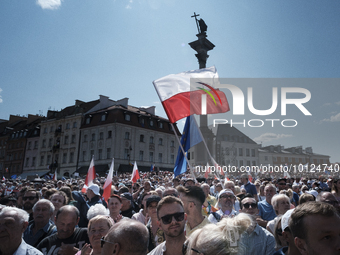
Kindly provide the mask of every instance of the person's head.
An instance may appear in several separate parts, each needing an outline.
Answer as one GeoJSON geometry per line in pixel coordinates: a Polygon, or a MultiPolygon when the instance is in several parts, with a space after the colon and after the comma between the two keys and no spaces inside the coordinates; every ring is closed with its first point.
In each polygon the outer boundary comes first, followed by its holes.
{"type": "Polygon", "coordinates": [[[231,190],[235,195],[235,185],[233,181],[226,181],[224,184],[224,189],[228,189],[231,190]]]}
{"type": "Polygon", "coordinates": [[[97,184],[94,184],[90,185],[86,191],[86,194],[89,200],[93,199],[92,198],[96,196],[100,196],[100,189],[98,185],[97,184]]]}
{"type": "Polygon", "coordinates": [[[113,194],[109,199],[107,205],[108,203],[108,208],[110,212],[110,215],[118,215],[123,206],[121,197],[115,194],[113,194]]]}
{"type": "Polygon", "coordinates": [[[145,225],[144,225],[138,221],[129,219],[121,219],[118,223],[114,224],[107,234],[102,240],[102,250],[101,254],[104,255],[110,254],[115,255],[146,255],[148,246],[149,236],[148,230],[145,225]]]}
{"type": "Polygon", "coordinates": [[[247,184],[249,179],[248,174],[244,173],[245,174],[242,174],[240,179],[242,184],[247,184]]]}
{"type": "Polygon", "coordinates": [[[90,219],[90,220],[88,224],[88,235],[92,248],[96,250],[100,250],[101,248],[101,238],[105,236],[113,225],[113,221],[110,217],[102,215],[98,215],[90,219]]]}
{"type": "Polygon", "coordinates": [[[307,192],[309,189],[307,185],[302,185],[301,190],[303,194],[307,192]]]}
{"type": "Polygon", "coordinates": [[[303,203],[311,201],[315,201],[315,197],[311,194],[307,193],[303,193],[299,198],[299,204],[303,204],[303,203]]]}
{"type": "Polygon", "coordinates": [[[32,212],[31,211],[34,205],[39,199],[39,192],[37,190],[33,189],[27,189],[25,193],[24,192],[23,201],[23,209],[28,212],[32,212]]]}
{"type": "Polygon", "coordinates": [[[329,204],[333,206],[340,214],[340,207],[339,202],[336,198],[331,192],[323,191],[321,192],[320,192],[316,198],[316,201],[320,202],[324,202],[329,204]]]}
{"type": "Polygon", "coordinates": [[[163,191],[163,197],[170,196],[178,197],[178,192],[175,188],[169,187],[167,188],[163,191]]]}
{"type": "Polygon", "coordinates": [[[144,192],[147,192],[151,191],[151,182],[148,180],[144,182],[144,192]]]}
{"type": "Polygon", "coordinates": [[[183,192],[180,192],[180,198],[182,201],[184,205],[184,209],[188,216],[194,211],[198,212],[202,210],[202,206],[205,200],[205,195],[203,191],[200,187],[194,186],[189,186],[185,188],[184,187],[183,192]]]}
{"type": "Polygon", "coordinates": [[[56,211],[63,206],[67,204],[68,204],[68,199],[66,194],[62,191],[58,191],[56,192],[50,196],[49,200],[53,203],[54,206],[56,211]]]}
{"type": "Polygon", "coordinates": [[[257,202],[255,198],[246,195],[241,201],[240,204],[240,212],[246,213],[247,214],[252,215],[254,216],[258,214],[259,212],[257,205],[257,202]]]}
{"type": "Polygon", "coordinates": [[[287,180],[285,178],[281,178],[277,180],[277,187],[279,191],[287,189],[286,183],[287,185],[287,180]]]}
{"type": "Polygon", "coordinates": [[[162,199],[158,196],[155,196],[153,195],[149,197],[146,202],[146,209],[148,214],[151,218],[152,219],[156,220],[157,218],[157,208],[158,202],[162,199]]]}
{"type": "Polygon", "coordinates": [[[302,255],[323,254],[331,255],[340,253],[340,216],[332,205],[321,202],[308,202],[296,207],[289,220],[289,227],[294,237],[294,241],[296,246],[302,255]]]}
{"type": "Polygon", "coordinates": [[[225,212],[226,210],[230,212],[226,214],[228,214],[230,213],[232,209],[235,202],[236,197],[232,191],[228,189],[225,189],[220,192],[219,193],[218,200],[218,204],[221,209],[225,212]]]}
{"type": "Polygon", "coordinates": [[[332,189],[333,192],[338,193],[340,192],[340,179],[337,178],[333,180],[332,189]]]}
{"type": "Polygon", "coordinates": [[[244,254],[239,246],[241,234],[252,224],[252,219],[247,215],[242,213],[232,218],[224,218],[216,224],[208,224],[202,228],[197,230],[192,233],[187,241],[184,245],[184,249],[186,249],[186,255],[195,255],[199,254],[210,255],[225,255],[244,254]]]}
{"type": "Polygon", "coordinates": [[[264,196],[264,193],[265,185],[261,185],[259,190],[259,194],[262,196],[264,196]]]}
{"type": "Polygon", "coordinates": [[[29,216],[27,212],[21,209],[14,207],[4,207],[0,212],[0,253],[5,254],[5,252],[9,254],[13,254],[19,246],[22,241],[22,235],[27,227],[28,223],[29,216]]]}
{"type": "Polygon", "coordinates": [[[189,178],[189,179],[186,180],[184,185],[185,187],[194,186],[195,184],[194,180],[189,178]]]}
{"type": "Polygon", "coordinates": [[[65,205],[59,209],[55,217],[55,224],[57,228],[57,237],[60,239],[64,239],[70,237],[74,232],[75,228],[77,225],[79,221],[79,216],[80,214],[78,209],[74,206],[69,205],[65,205]]]}
{"type": "Polygon", "coordinates": [[[201,187],[206,197],[208,197],[208,196],[210,192],[210,186],[206,183],[205,183],[201,185],[201,187]]]}
{"type": "Polygon", "coordinates": [[[109,216],[107,215],[109,215],[107,211],[107,210],[103,204],[98,203],[90,207],[87,213],[87,219],[90,220],[95,217],[99,215],[109,216]]]}
{"type": "MultiPolygon", "coordinates": [[[[289,227],[289,220],[293,211],[295,210],[295,208],[287,211],[281,218],[281,224],[280,224],[282,232],[282,239],[279,240],[281,240],[283,239],[285,243],[289,246],[290,252],[293,254],[300,254],[297,249],[294,242],[294,237],[289,227]]],[[[278,234],[279,236],[279,233],[275,233],[278,234]]]]}
{"type": "Polygon", "coordinates": [[[274,209],[276,214],[278,215],[282,215],[287,211],[290,209],[290,200],[288,196],[283,194],[277,194],[272,197],[271,204],[272,205],[274,209]]]}
{"type": "Polygon", "coordinates": [[[120,197],[122,201],[122,206],[121,210],[124,211],[125,211],[131,208],[132,204],[132,197],[131,193],[126,192],[121,194],[120,193],[120,197]]]}
{"type": "Polygon", "coordinates": [[[222,184],[219,182],[217,184],[216,182],[215,188],[215,192],[220,192],[223,188],[222,184]]]}
{"type": "Polygon", "coordinates": [[[274,226],[274,232],[273,234],[275,238],[277,248],[278,247],[283,247],[287,246],[287,242],[286,241],[283,237],[282,231],[281,222],[282,215],[278,216],[277,215],[277,220],[274,226]]]}
{"type": "Polygon", "coordinates": [[[33,211],[33,218],[35,223],[40,225],[46,225],[53,214],[55,208],[53,204],[50,200],[44,199],[42,199],[36,202],[32,209],[33,211]]]}
{"type": "Polygon", "coordinates": [[[62,186],[59,190],[64,192],[65,193],[67,197],[69,202],[73,200],[74,200],[74,199],[72,195],[72,191],[70,187],[68,186],[62,186]]]}
{"type": "Polygon", "coordinates": [[[175,238],[184,235],[185,224],[187,217],[184,210],[183,202],[179,198],[172,196],[167,196],[160,200],[157,206],[157,216],[158,220],[157,223],[159,227],[163,230],[166,238],[175,238]]]}
{"type": "Polygon", "coordinates": [[[270,205],[272,197],[276,194],[276,190],[275,186],[271,184],[267,184],[265,187],[264,192],[265,198],[266,196],[266,200],[270,205]]]}

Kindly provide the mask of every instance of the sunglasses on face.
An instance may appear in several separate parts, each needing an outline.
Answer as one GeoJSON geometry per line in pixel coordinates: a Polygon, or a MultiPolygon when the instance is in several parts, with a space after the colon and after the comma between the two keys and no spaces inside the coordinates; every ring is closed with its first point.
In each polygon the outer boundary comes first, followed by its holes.
{"type": "Polygon", "coordinates": [[[233,199],[234,197],[235,196],[227,195],[221,195],[220,198],[224,198],[233,199]]]}
{"type": "Polygon", "coordinates": [[[103,246],[105,243],[106,242],[112,244],[116,244],[108,241],[106,241],[103,237],[99,240],[101,240],[101,248],[103,248],[103,246]]]}
{"type": "Polygon", "coordinates": [[[257,208],[257,204],[255,203],[247,203],[243,204],[244,208],[248,209],[251,205],[251,208],[257,208]]]}
{"type": "Polygon", "coordinates": [[[171,223],[172,221],[173,216],[175,220],[175,221],[180,222],[184,220],[184,212],[177,212],[179,213],[169,214],[162,217],[161,218],[161,219],[164,225],[165,223],[166,225],[171,223]]]}
{"type": "Polygon", "coordinates": [[[23,197],[23,200],[31,200],[31,201],[35,199],[37,197],[33,197],[29,196],[31,197],[23,197]]]}

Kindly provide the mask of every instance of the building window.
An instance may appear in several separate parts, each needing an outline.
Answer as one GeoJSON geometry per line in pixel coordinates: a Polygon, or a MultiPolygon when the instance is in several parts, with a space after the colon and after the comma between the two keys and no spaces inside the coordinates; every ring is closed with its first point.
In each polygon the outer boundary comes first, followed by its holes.
{"type": "Polygon", "coordinates": [[[46,146],[46,139],[43,139],[42,144],[42,148],[45,148],[46,146]]]}
{"type": "Polygon", "coordinates": [[[87,142],[87,137],[89,136],[85,135],[84,136],[84,142],[87,142]]]}
{"type": "Polygon", "coordinates": [[[69,136],[65,136],[64,140],[64,144],[68,144],[69,142],[68,138],[69,140],[69,136]]]}
{"type": "Polygon", "coordinates": [[[174,147],[174,141],[171,141],[171,147],[174,147]]]}
{"type": "Polygon", "coordinates": [[[129,149],[124,149],[124,158],[125,160],[129,159],[129,149]]]}
{"type": "Polygon", "coordinates": [[[98,159],[101,160],[102,158],[102,149],[99,149],[98,152],[98,159]]]}
{"type": "Polygon", "coordinates": [[[86,124],[90,124],[91,120],[91,118],[89,117],[87,118],[86,119],[86,124]]]}
{"type": "Polygon", "coordinates": [[[243,160],[240,160],[239,163],[240,168],[241,166],[245,166],[243,164],[243,160]]]}
{"type": "Polygon", "coordinates": [[[250,155],[250,151],[247,147],[246,152],[246,156],[249,157],[250,155]]]}
{"type": "Polygon", "coordinates": [[[144,161],[144,158],[143,160],[144,156],[144,152],[142,151],[140,151],[139,154],[139,159],[140,161],[144,161]]]}
{"type": "Polygon", "coordinates": [[[125,132],[125,140],[130,140],[130,133],[129,132],[125,132]]]}
{"type": "Polygon", "coordinates": [[[25,167],[28,167],[29,165],[29,158],[27,156],[25,163],[25,167]]]}
{"type": "Polygon", "coordinates": [[[145,124],[145,122],[144,118],[140,118],[139,121],[140,124],[143,125],[145,124]]]}
{"type": "Polygon", "coordinates": [[[95,141],[95,134],[94,132],[91,136],[91,141],[95,141]]]}
{"type": "Polygon", "coordinates": [[[170,158],[170,163],[173,164],[174,164],[174,155],[171,155],[170,158]]]}
{"type": "Polygon", "coordinates": [[[62,162],[65,163],[67,162],[67,153],[63,153],[63,158],[62,162]]]}
{"type": "Polygon", "coordinates": [[[50,133],[52,133],[54,129],[54,127],[52,125],[50,128],[50,133]]]}
{"type": "Polygon", "coordinates": [[[53,143],[53,139],[51,137],[49,140],[48,147],[51,148],[53,143]]]}
{"type": "Polygon", "coordinates": [[[251,166],[250,163],[250,161],[247,161],[247,166],[251,166]]]}
{"type": "Polygon", "coordinates": [[[100,132],[99,136],[99,140],[103,140],[104,138],[104,133],[102,132],[100,132]]]}
{"type": "Polygon", "coordinates": [[[51,164],[51,155],[47,155],[47,160],[46,164],[49,164],[47,165],[51,164]]]}
{"type": "Polygon", "coordinates": [[[73,122],[73,128],[77,128],[77,122],[73,122]]]}
{"type": "Polygon", "coordinates": [[[252,157],[255,157],[255,149],[252,149],[251,152],[252,153],[252,157]]]}
{"type": "Polygon", "coordinates": [[[76,143],[76,135],[72,135],[71,138],[71,143],[74,144],[76,143]]]}
{"type": "Polygon", "coordinates": [[[131,118],[129,114],[125,114],[125,119],[126,121],[130,121],[131,118]]]}
{"type": "Polygon", "coordinates": [[[140,142],[144,142],[144,135],[140,135],[140,142]]]}
{"type": "Polygon", "coordinates": [[[84,150],[82,154],[82,157],[83,161],[86,161],[86,150],[84,150]]]}
{"type": "Polygon", "coordinates": [[[158,158],[158,162],[162,163],[162,153],[159,153],[158,158]]]}
{"type": "Polygon", "coordinates": [[[31,141],[29,141],[27,146],[27,150],[31,150],[31,141]]]}
{"type": "Polygon", "coordinates": [[[111,148],[107,148],[107,159],[110,159],[111,157],[111,148]]]}
{"type": "Polygon", "coordinates": [[[107,138],[111,138],[112,136],[112,131],[110,130],[109,129],[107,138]]]}
{"type": "Polygon", "coordinates": [[[90,152],[91,160],[93,156],[94,158],[94,150],[91,150],[90,152]]]}
{"type": "Polygon", "coordinates": [[[268,156],[264,156],[265,161],[268,161],[268,156]]]}
{"type": "Polygon", "coordinates": [[[288,157],[288,162],[292,162],[292,158],[290,157],[288,157]]]}
{"type": "Polygon", "coordinates": [[[252,166],[256,166],[256,161],[252,161],[252,166]]]}
{"type": "Polygon", "coordinates": [[[69,163],[73,163],[74,161],[74,152],[70,152],[70,158],[69,163]]]}
{"type": "Polygon", "coordinates": [[[35,165],[36,157],[33,157],[32,160],[32,165],[30,166],[35,167],[35,165]]]}
{"type": "Polygon", "coordinates": [[[70,129],[70,123],[67,123],[66,125],[66,129],[70,129]]]}
{"type": "Polygon", "coordinates": [[[243,148],[239,148],[239,156],[243,156],[243,148]]]}
{"type": "Polygon", "coordinates": [[[152,135],[150,138],[150,144],[153,144],[154,142],[154,137],[152,135]]]}
{"type": "Polygon", "coordinates": [[[101,121],[105,121],[106,119],[106,114],[103,114],[101,117],[101,121]]]}
{"type": "Polygon", "coordinates": [[[44,134],[48,133],[47,132],[47,127],[45,127],[44,130],[44,134]]]}
{"type": "Polygon", "coordinates": [[[155,126],[154,125],[154,124],[153,120],[149,120],[151,121],[149,122],[151,127],[155,126]]]}
{"type": "Polygon", "coordinates": [[[163,145],[163,139],[161,138],[159,138],[159,143],[157,144],[162,145],[163,145]]]}
{"type": "Polygon", "coordinates": [[[34,144],[34,149],[37,149],[38,147],[38,141],[35,141],[34,144]]]}
{"type": "Polygon", "coordinates": [[[163,129],[163,123],[161,122],[159,122],[159,128],[163,129]]]}
{"type": "Polygon", "coordinates": [[[153,152],[150,152],[149,155],[149,160],[150,162],[154,162],[154,156],[153,152]]]}
{"type": "Polygon", "coordinates": [[[40,162],[40,166],[43,166],[44,164],[44,156],[41,156],[40,162]]]}

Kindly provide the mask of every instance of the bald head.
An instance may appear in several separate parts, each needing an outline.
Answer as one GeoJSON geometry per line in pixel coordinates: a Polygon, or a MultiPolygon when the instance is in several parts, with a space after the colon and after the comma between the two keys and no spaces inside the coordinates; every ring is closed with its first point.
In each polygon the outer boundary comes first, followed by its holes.
{"type": "Polygon", "coordinates": [[[102,254],[112,254],[116,255],[121,254],[130,255],[146,255],[147,253],[149,235],[146,226],[139,222],[134,220],[128,219],[123,219],[113,226],[108,233],[105,238],[106,242],[102,249],[102,254]]]}

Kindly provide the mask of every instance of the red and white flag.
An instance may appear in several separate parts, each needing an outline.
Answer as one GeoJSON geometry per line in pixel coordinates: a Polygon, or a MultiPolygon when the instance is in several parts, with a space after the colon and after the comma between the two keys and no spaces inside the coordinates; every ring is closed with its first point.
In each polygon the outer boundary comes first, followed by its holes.
{"type": "Polygon", "coordinates": [[[113,176],[114,166],[114,159],[112,159],[112,163],[111,164],[110,169],[105,182],[103,188],[103,194],[102,196],[105,200],[107,202],[111,195],[112,180],[113,176]]]}
{"type": "Polygon", "coordinates": [[[210,167],[208,163],[207,162],[206,171],[204,176],[207,180],[210,172],[210,167]]]}
{"type": "Polygon", "coordinates": [[[55,172],[52,178],[52,180],[57,181],[57,170],[55,170],[55,172]]]}
{"type": "Polygon", "coordinates": [[[92,156],[92,158],[88,171],[85,181],[85,183],[83,187],[82,192],[85,193],[88,187],[92,185],[96,175],[95,170],[94,162],[94,158],[92,156]]]}
{"type": "Polygon", "coordinates": [[[136,162],[135,160],[133,170],[131,178],[132,183],[136,183],[138,179],[140,179],[138,168],[136,162]]]}
{"type": "Polygon", "coordinates": [[[213,114],[226,112],[230,110],[226,96],[223,92],[213,87],[213,83],[218,83],[218,75],[215,67],[201,69],[175,74],[171,74],[156,80],[153,83],[164,108],[171,123],[174,123],[180,119],[195,114],[199,115],[204,114],[213,114]],[[206,104],[202,103],[202,98],[206,99],[206,104]]]}

